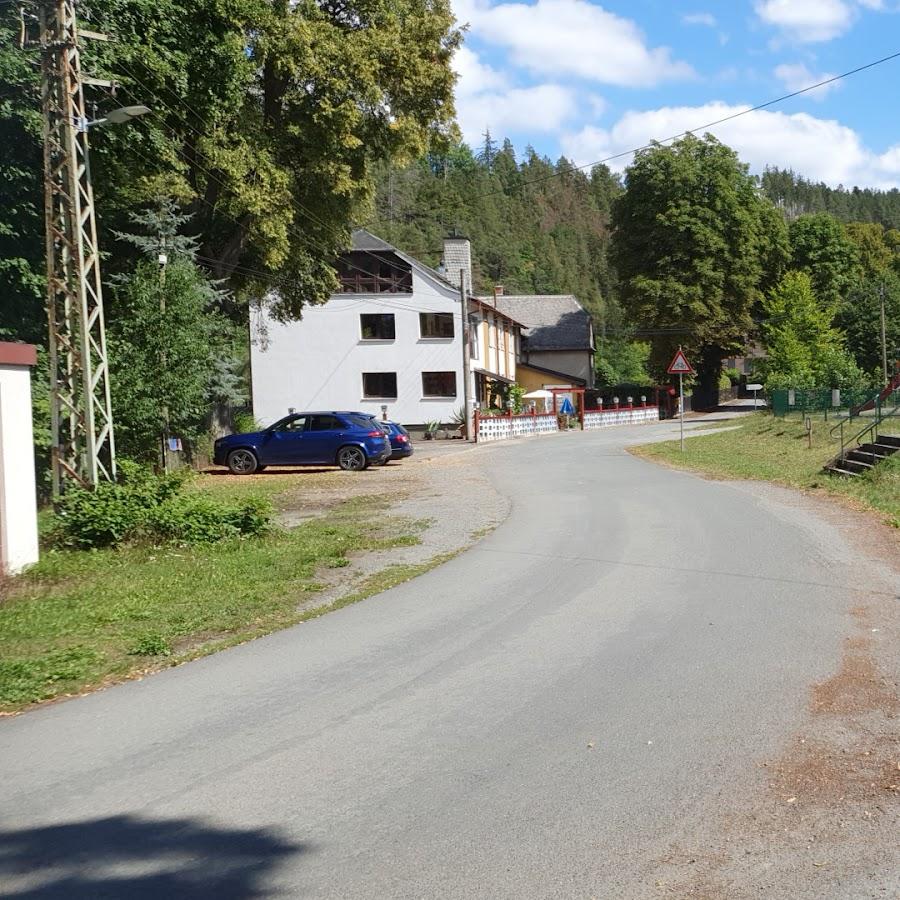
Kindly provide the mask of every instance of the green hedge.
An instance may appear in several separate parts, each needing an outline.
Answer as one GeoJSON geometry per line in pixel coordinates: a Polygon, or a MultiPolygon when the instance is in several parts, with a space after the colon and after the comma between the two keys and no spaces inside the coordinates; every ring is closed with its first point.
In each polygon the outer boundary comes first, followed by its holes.
{"type": "Polygon", "coordinates": [[[69,489],[61,500],[51,539],[59,546],[81,549],[119,546],[128,542],[195,544],[214,542],[234,537],[259,535],[271,526],[272,506],[265,498],[253,497],[227,502],[201,495],[182,492],[188,475],[177,474],[157,475],[125,460],[120,465],[119,483],[102,483],[92,490],[79,488],[69,489]]]}

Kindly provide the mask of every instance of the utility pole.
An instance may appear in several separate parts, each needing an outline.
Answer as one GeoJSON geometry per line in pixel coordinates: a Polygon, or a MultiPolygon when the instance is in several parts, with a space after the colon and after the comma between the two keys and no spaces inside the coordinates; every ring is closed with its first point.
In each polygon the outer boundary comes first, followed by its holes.
{"type": "Polygon", "coordinates": [[[880,324],[884,381],[886,387],[890,379],[887,358],[886,325],[885,316],[885,287],[883,281],[880,287],[880,324]]]}
{"type": "Polygon", "coordinates": [[[461,329],[462,345],[462,362],[463,396],[466,432],[466,440],[471,440],[475,437],[473,433],[473,418],[470,397],[470,355],[469,336],[468,303],[466,279],[466,270],[461,268],[459,281],[462,325],[461,329]]]}
{"type": "MultiPolygon", "coordinates": [[[[53,490],[56,499],[69,483],[90,486],[116,477],[115,450],[97,233],[88,154],[88,122],[82,85],[112,86],[111,82],[81,76],[75,0],[40,0],[38,7],[39,37],[42,75],[41,88],[43,118],[47,296],[49,331],[53,490]]],[[[83,31],[80,37],[106,40],[104,35],[83,31]]]]}
{"type": "MultiPolygon", "coordinates": [[[[166,297],[165,292],[166,270],[168,259],[165,235],[161,235],[159,248],[158,259],[160,270],[159,276],[160,288],[160,311],[164,320],[166,311],[166,297]]],[[[169,469],[168,441],[170,432],[169,421],[169,407],[165,405],[162,410],[164,423],[161,438],[161,460],[163,472],[168,473],[169,469]]],[[[167,358],[164,350],[161,355],[160,363],[161,369],[165,371],[167,364],[167,358]]]]}

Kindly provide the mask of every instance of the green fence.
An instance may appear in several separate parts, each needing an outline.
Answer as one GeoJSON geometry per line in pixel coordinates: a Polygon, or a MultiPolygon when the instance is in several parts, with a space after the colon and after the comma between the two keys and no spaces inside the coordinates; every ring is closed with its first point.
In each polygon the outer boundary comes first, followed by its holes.
{"type": "Polygon", "coordinates": [[[846,390],[834,391],[829,388],[818,388],[814,389],[789,389],[771,391],[769,400],[774,415],[784,417],[792,413],[803,415],[822,413],[826,420],[829,413],[842,414],[852,408],[865,403],[872,398],[872,390],[846,390]]]}

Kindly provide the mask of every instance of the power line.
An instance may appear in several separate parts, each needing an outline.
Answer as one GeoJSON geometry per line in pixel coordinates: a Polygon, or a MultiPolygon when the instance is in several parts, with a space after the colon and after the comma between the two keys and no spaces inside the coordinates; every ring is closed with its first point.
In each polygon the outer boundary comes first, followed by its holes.
{"type": "MultiPolygon", "coordinates": [[[[640,146],[613,154],[591,163],[576,166],[572,165],[563,170],[521,182],[516,186],[525,186],[565,175],[571,172],[589,169],[678,139],[697,132],[706,131],[714,127],[807,93],[898,58],[900,51],[893,53],[803,88],[728,115],[716,120],[706,123],[659,140],[654,140],[640,146]]],[[[481,197],[502,193],[502,189],[480,194],[481,197]]]]}

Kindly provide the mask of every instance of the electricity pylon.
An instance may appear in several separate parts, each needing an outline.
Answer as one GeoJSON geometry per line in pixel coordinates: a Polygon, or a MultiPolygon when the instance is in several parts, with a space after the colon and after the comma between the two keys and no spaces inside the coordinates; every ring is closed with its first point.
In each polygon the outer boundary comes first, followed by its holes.
{"type": "Polygon", "coordinates": [[[104,35],[78,30],[74,0],[41,0],[38,5],[39,43],[42,73],[41,92],[43,113],[47,296],[51,392],[53,495],[58,498],[69,482],[93,487],[100,481],[116,479],[115,449],[97,233],[89,164],[88,127],[82,84],[112,86],[110,82],[81,76],[78,37],[104,39],[104,35]]]}

